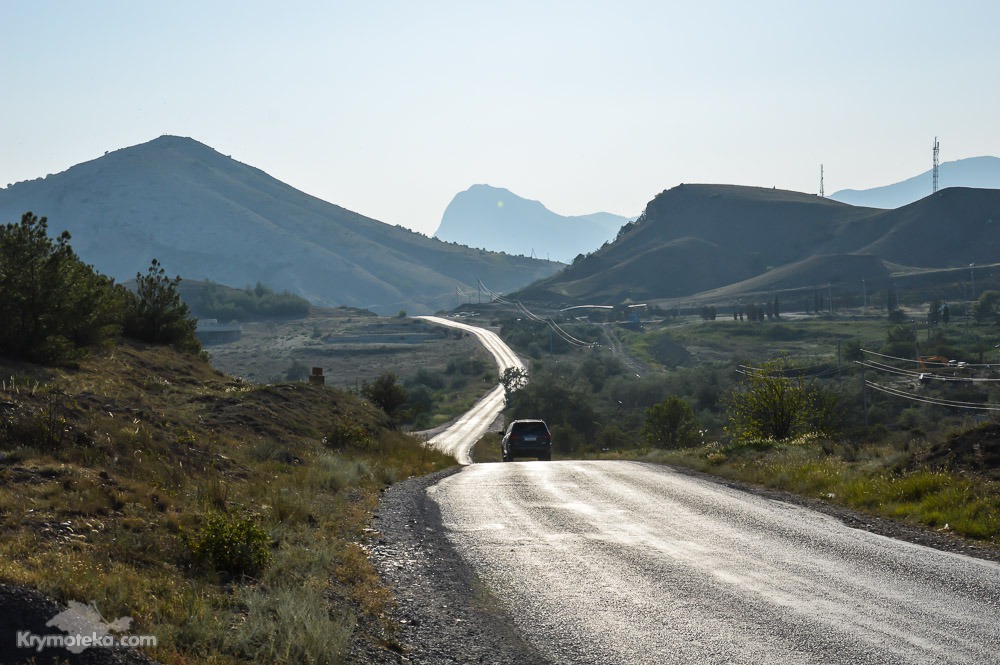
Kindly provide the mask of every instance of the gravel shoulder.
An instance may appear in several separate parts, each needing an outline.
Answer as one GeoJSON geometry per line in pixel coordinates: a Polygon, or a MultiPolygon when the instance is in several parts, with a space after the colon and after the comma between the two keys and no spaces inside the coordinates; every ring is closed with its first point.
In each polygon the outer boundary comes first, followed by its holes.
{"type": "Polygon", "coordinates": [[[392,632],[381,645],[355,643],[348,661],[359,664],[394,663],[415,663],[431,665],[467,664],[526,665],[547,663],[533,647],[522,639],[468,566],[447,540],[438,509],[426,489],[462,468],[455,467],[429,476],[410,479],[391,486],[384,493],[373,522],[377,535],[369,545],[370,558],[387,586],[393,591],[397,603],[388,616],[392,632]]]}
{"type": "MultiPolygon", "coordinates": [[[[436,503],[427,495],[427,488],[461,469],[457,468],[397,483],[386,490],[372,525],[379,535],[370,542],[370,558],[387,586],[392,590],[397,601],[388,618],[392,633],[382,645],[356,643],[349,662],[361,664],[392,663],[451,664],[462,663],[530,664],[547,662],[515,629],[473,572],[448,541],[436,503]]],[[[728,487],[804,507],[835,517],[850,527],[944,551],[1000,562],[1000,549],[957,538],[951,534],[866,515],[815,499],[718,478],[701,472],[672,467],[676,472],[709,480],[728,487]]]]}

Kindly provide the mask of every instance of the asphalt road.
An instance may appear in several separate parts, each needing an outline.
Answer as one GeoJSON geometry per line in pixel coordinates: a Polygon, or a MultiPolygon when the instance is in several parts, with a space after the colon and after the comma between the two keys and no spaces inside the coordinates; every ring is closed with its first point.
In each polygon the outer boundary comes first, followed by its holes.
{"type": "Polygon", "coordinates": [[[1000,663],[1000,565],[886,538],[846,527],[831,517],[670,471],[665,467],[627,462],[563,462],[474,464],[430,487],[429,496],[437,503],[449,540],[490,590],[523,637],[553,663],[1000,663]]]}
{"type": "MultiPolygon", "coordinates": [[[[460,464],[466,465],[472,462],[468,452],[475,443],[486,431],[503,409],[505,395],[503,386],[499,384],[476,403],[473,408],[428,441],[429,445],[455,457],[460,464]]],[[[524,365],[513,351],[492,331],[443,317],[424,316],[418,317],[431,323],[463,330],[477,337],[480,342],[493,356],[497,364],[498,374],[502,374],[508,367],[518,367],[524,370],[524,365]]]]}

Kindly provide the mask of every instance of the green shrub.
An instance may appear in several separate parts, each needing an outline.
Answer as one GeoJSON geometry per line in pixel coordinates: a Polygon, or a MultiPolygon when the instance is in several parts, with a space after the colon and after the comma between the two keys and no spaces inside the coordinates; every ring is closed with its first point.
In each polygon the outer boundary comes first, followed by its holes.
{"type": "Polygon", "coordinates": [[[433,390],[439,390],[445,388],[445,380],[439,373],[433,372],[424,368],[420,368],[410,382],[415,385],[421,385],[433,390]]]}
{"type": "Polygon", "coordinates": [[[221,574],[233,577],[255,576],[265,569],[271,559],[268,533],[253,517],[213,512],[206,516],[199,530],[188,538],[188,546],[195,561],[221,574]]]}
{"type": "Polygon", "coordinates": [[[664,401],[647,409],[645,422],[642,431],[643,435],[652,446],[663,448],[681,448],[697,445],[700,441],[698,420],[691,406],[683,399],[675,395],[671,395],[664,401]]]}
{"type": "Polygon", "coordinates": [[[341,422],[334,426],[323,440],[324,444],[330,448],[336,450],[359,449],[367,449],[373,447],[374,440],[371,434],[362,426],[352,422],[341,422]]]}
{"type": "Polygon", "coordinates": [[[744,384],[727,393],[725,401],[729,425],[727,430],[738,439],[785,441],[806,432],[820,429],[834,418],[827,410],[833,408],[833,403],[822,396],[800,376],[797,368],[786,357],[782,356],[755,367],[746,367],[744,373],[744,384]]]}

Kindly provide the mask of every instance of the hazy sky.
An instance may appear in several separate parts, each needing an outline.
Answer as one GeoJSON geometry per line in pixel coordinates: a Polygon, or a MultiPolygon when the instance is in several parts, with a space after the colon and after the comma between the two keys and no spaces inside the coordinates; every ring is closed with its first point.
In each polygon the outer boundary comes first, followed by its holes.
{"type": "Polygon", "coordinates": [[[565,215],[605,211],[633,217],[656,193],[684,182],[731,183],[818,192],[820,163],[825,165],[827,193],[886,185],[930,169],[934,136],[940,137],[942,161],[1000,153],[1000,4],[994,0],[957,2],[853,0],[642,2],[629,0],[521,1],[186,2],[0,0],[0,186],[59,172],[112,150],[171,134],[191,137],[315,196],[388,223],[433,234],[451,197],[477,183],[505,187],[565,215]]]}

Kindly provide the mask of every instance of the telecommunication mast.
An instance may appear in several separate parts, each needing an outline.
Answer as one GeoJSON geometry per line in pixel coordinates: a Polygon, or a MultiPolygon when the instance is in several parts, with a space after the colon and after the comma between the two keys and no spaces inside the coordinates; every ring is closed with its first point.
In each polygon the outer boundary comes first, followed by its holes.
{"type": "Polygon", "coordinates": [[[933,168],[932,172],[933,188],[932,193],[937,193],[939,186],[939,145],[938,138],[935,137],[933,148],[933,168]]]}

